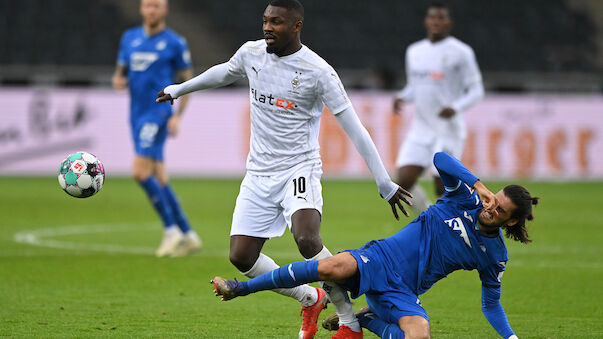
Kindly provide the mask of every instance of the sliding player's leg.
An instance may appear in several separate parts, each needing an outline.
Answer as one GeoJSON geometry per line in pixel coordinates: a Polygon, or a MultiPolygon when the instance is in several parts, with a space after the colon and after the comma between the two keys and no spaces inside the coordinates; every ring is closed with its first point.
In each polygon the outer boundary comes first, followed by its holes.
{"type": "Polygon", "coordinates": [[[291,263],[256,277],[247,281],[232,281],[218,277],[214,278],[216,292],[226,300],[266,290],[272,290],[276,288],[289,288],[302,285],[308,283],[320,281],[327,281],[344,283],[357,272],[356,259],[347,252],[343,252],[321,261],[312,260],[296,262],[291,263]]]}
{"type": "Polygon", "coordinates": [[[430,334],[429,319],[416,294],[405,288],[397,290],[380,293],[367,293],[366,298],[369,308],[359,315],[359,320],[362,326],[382,338],[402,338],[429,338],[430,334]]]}

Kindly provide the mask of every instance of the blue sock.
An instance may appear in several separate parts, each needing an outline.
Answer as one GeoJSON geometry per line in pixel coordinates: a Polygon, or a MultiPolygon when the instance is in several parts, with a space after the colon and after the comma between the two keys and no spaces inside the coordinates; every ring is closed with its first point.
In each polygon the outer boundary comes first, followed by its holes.
{"type": "Polygon", "coordinates": [[[264,290],[269,290],[277,288],[290,288],[319,280],[317,268],[318,266],[318,261],[314,260],[308,261],[296,262],[283,266],[270,272],[265,273],[250,280],[241,282],[241,286],[245,292],[252,293],[264,290]]]}
{"type": "Polygon", "coordinates": [[[191,228],[187,218],[182,209],[174,191],[172,189],[169,184],[163,187],[163,191],[164,195],[169,203],[173,214],[179,227],[183,233],[187,233],[191,228]]]}
{"type": "Polygon", "coordinates": [[[405,336],[403,331],[399,328],[398,324],[388,323],[381,319],[375,316],[370,318],[368,317],[363,317],[359,318],[359,322],[361,326],[376,334],[381,338],[404,339],[405,336]]]}
{"type": "Polygon", "coordinates": [[[172,211],[160,185],[156,178],[154,176],[150,176],[150,177],[140,183],[144,189],[156,210],[159,214],[166,228],[176,224],[173,216],[172,211]]]}

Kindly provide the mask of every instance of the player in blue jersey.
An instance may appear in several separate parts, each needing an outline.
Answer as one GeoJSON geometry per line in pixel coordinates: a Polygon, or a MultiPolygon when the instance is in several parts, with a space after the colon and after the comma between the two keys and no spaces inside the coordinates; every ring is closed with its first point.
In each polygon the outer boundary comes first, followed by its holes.
{"type": "MultiPolygon", "coordinates": [[[[503,236],[503,229],[509,238],[525,243],[530,242],[525,224],[526,220],[533,220],[532,207],[539,201],[520,185],[509,185],[494,195],[468,170],[458,160],[441,151],[434,156],[434,163],[446,188],[446,194],[416,219],[397,233],[387,238],[370,242],[358,249],[344,251],[328,259],[293,263],[247,281],[231,281],[218,277],[212,280],[216,294],[226,300],[263,290],[278,288],[285,288],[316,281],[330,281],[338,284],[350,292],[353,299],[365,294],[369,307],[357,314],[360,325],[383,338],[430,338],[429,319],[419,300],[418,296],[427,291],[432,285],[452,272],[461,269],[478,271],[482,286],[482,311],[495,330],[504,338],[517,338],[510,326],[500,302],[501,279],[508,258],[503,236]]],[[[329,318],[325,327],[335,328],[337,322],[329,318]]]]}
{"type": "Polygon", "coordinates": [[[189,99],[185,96],[174,113],[169,103],[159,104],[155,103],[155,93],[176,81],[184,81],[192,78],[192,65],[189,51],[185,39],[166,27],[166,18],[168,11],[167,0],[141,0],[140,11],[143,21],[143,25],[128,30],[122,35],[117,61],[117,67],[112,79],[113,87],[120,90],[130,87],[130,121],[136,154],[134,159],[133,176],[142,186],[163,221],[164,227],[164,235],[161,243],[156,252],[157,257],[189,255],[201,248],[201,241],[196,232],[192,230],[176,196],[169,184],[166,170],[163,161],[163,150],[167,135],[176,136],[178,132],[180,119],[189,99]]]}

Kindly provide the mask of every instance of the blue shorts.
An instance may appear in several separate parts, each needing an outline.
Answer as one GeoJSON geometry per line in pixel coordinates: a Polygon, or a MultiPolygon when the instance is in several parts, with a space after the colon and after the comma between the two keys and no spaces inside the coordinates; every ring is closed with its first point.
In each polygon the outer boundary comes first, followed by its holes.
{"type": "Polygon", "coordinates": [[[383,249],[378,241],[371,241],[359,249],[348,250],[344,251],[352,254],[357,262],[358,270],[357,274],[342,286],[351,293],[352,298],[356,298],[364,294],[368,304],[372,311],[384,321],[397,324],[400,318],[406,316],[420,316],[429,321],[429,317],[422,306],[417,294],[412,291],[402,279],[402,277],[388,264],[383,253],[383,249]]]}
{"type": "Polygon", "coordinates": [[[140,156],[151,158],[157,161],[163,161],[163,150],[167,136],[167,121],[163,119],[159,119],[152,116],[143,116],[135,121],[132,125],[132,133],[136,154],[140,156]]]}

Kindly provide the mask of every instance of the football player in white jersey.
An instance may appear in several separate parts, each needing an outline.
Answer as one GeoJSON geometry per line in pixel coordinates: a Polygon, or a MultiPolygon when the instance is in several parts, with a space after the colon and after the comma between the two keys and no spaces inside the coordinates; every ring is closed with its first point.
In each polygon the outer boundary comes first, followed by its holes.
{"type": "Polygon", "coordinates": [[[419,185],[415,185],[419,176],[430,167],[434,178],[437,197],[444,195],[444,186],[431,162],[435,153],[443,151],[461,159],[466,133],[463,113],[483,97],[484,91],[481,76],[473,50],[468,45],[449,35],[452,25],[450,10],[446,5],[434,2],[428,7],[425,23],[427,38],[411,44],[406,51],[406,68],[407,84],[404,89],[397,93],[394,100],[394,114],[401,114],[404,103],[414,103],[416,112],[407,136],[399,150],[396,165],[398,169],[398,184],[413,194],[413,209],[419,213],[425,210],[431,204],[425,193],[419,185]]]}
{"type": "MultiPolygon", "coordinates": [[[[380,195],[389,202],[395,217],[399,219],[396,207],[408,216],[401,203],[410,194],[391,181],[368,133],[357,116],[335,70],[319,56],[301,43],[300,36],[303,24],[303,6],[296,0],[273,0],[266,8],[263,17],[264,39],[245,43],[228,62],[214,66],[198,76],[179,85],[168,86],[158,94],[158,102],[170,101],[191,92],[227,85],[241,78],[247,78],[250,86],[250,116],[251,126],[250,149],[247,161],[247,172],[242,182],[236,202],[231,229],[230,260],[243,274],[252,278],[279,267],[273,260],[260,252],[265,242],[271,237],[282,236],[288,224],[302,256],[311,261],[330,257],[331,253],[323,245],[320,234],[322,206],[322,189],[320,181],[322,170],[318,140],[319,124],[324,105],[333,113],[364,159],[376,180],[380,195]]],[[[274,290],[278,293],[295,298],[302,303],[303,320],[299,338],[313,338],[317,330],[317,319],[327,300],[324,290],[303,285],[295,288],[274,290]]],[[[334,338],[362,338],[362,332],[353,311],[347,294],[337,285],[322,285],[337,309],[341,325],[334,338]]]]}

